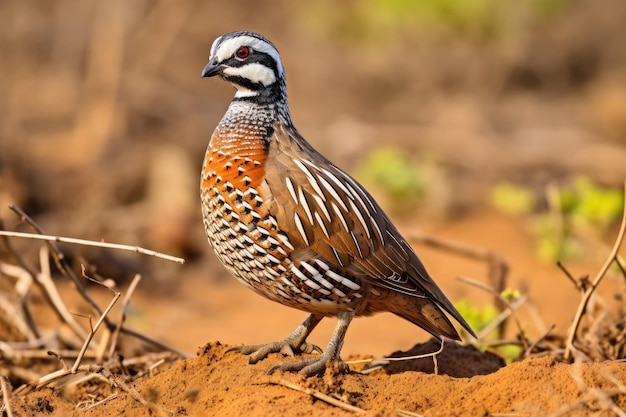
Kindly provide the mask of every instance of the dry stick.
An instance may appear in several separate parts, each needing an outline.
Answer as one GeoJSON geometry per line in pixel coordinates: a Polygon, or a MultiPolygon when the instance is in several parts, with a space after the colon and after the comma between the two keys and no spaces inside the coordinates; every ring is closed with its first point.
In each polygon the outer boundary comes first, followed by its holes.
{"type": "Polygon", "coordinates": [[[92,402],[89,405],[87,401],[80,402],[76,404],[76,408],[82,411],[86,411],[96,407],[100,405],[104,404],[109,401],[118,397],[121,393],[117,392],[105,398],[96,402],[92,402]]]}
{"type": "Polygon", "coordinates": [[[119,335],[123,324],[126,318],[126,311],[128,306],[130,302],[131,297],[135,290],[141,279],[141,274],[136,274],[133,279],[128,289],[122,302],[122,313],[120,318],[113,332],[109,348],[108,358],[112,358],[116,348],[119,335]]]}
{"type": "Polygon", "coordinates": [[[319,391],[308,388],[302,387],[293,383],[287,381],[283,379],[270,379],[269,384],[280,385],[294,390],[299,391],[332,405],[343,409],[352,412],[359,413],[363,413],[367,411],[360,408],[344,402],[323,393],[319,391]]]}
{"type": "Polygon", "coordinates": [[[186,261],[182,258],[169,255],[137,246],[126,245],[80,239],[56,236],[30,233],[16,232],[0,230],[0,236],[24,238],[54,242],[67,243],[88,246],[115,249],[134,252],[143,254],[182,264],[186,261]]]}
{"type": "Polygon", "coordinates": [[[531,353],[534,348],[542,341],[546,338],[547,338],[549,334],[553,331],[556,326],[556,324],[552,324],[548,331],[546,332],[534,342],[527,348],[524,354],[524,357],[528,357],[531,353]]]}
{"type": "MultiPolygon", "coordinates": [[[[38,287],[40,288],[49,304],[50,304],[60,320],[68,324],[70,328],[79,339],[84,340],[87,334],[84,330],[78,323],[65,305],[58,292],[54,283],[49,275],[42,274],[37,272],[27,263],[19,252],[15,248],[8,238],[3,236],[6,246],[20,266],[31,276],[38,287]]],[[[33,330],[39,334],[35,326],[33,330]]]]}
{"type": "MultiPolygon", "coordinates": [[[[87,292],[81,281],[76,275],[65,259],[65,255],[60,250],[54,241],[46,241],[51,250],[57,268],[62,272],[65,277],[70,279],[82,296],[91,306],[99,316],[102,316],[102,310],[92,297],[87,292]]],[[[9,208],[19,215],[22,221],[26,222],[29,225],[39,234],[44,235],[43,231],[34,220],[18,207],[10,204],[9,208]]]]}
{"type": "Polygon", "coordinates": [[[16,279],[14,287],[15,292],[19,297],[19,302],[17,307],[7,299],[3,301],[11,305],[3,306],[3,310],[8,311],[8,309],[14,310],[13,314],[6,318],[8,323],[10,320],[17,329],[18,327],[20,331],[25,337],[29,341],[37,340],[40,336],[38,332],[32,316],[29,311],[27,302],[30,290],[33,280],[26,270],[18,266],[5,263],[0,260],[0,273],[16,279]]]}
{"type": "Polygon", "coordinates": [[[159,415],[164,416],[170,416],[175,414],[172,410],[167,410],[163,407],[147,400],[133,387],[128,384],[120,378],[114,375],[106,368],[102,368],[99,372],[106,378],[119,388],[124,391],[128,393],[134,399],[139,402],[143,405],[153,410],[157,411],[159,415]]]}
{"type": "MultiPolygon", "coordinates": [[[[494,328],[498,327],[502,328],[501,324],[516,310],[525,302],[527,298],[525,295],[520,297],[512,304],[509,300],[494,289],[485,284],[471,278],[462,276],[460,276],[456,279],[477,287],[490,293],[505,306],[497,317],[492,320],[477,336],[479,340],[491,332],[494,328]]],[[[518,323],[520,331],[523,327],[518,323]]]]}
{"type": "MultiPolygon", "coordinates": [[[[75,373],[79,366],[88,347],[96,332],[105,319],[105,318],[113,307],[122,294],[110,289],[114,294],[113,298],[104,311],[89,334],[83,345],[79,354],[72,368],[71,369],[72,373],[75,373]]],[[[88,277],[89,276],[83,275],[88,279],[94,282],[99,284],[108,289],[109,288],[102,284],[98,281],[88,277]]]]}
{"type": "MultiPolygon", "coordinates": [[[[2,352],[2,357],[9,360],[16,361],[27,359],[50,359],[50,353],[44,349],[6,349],[5,344],[0,344],[0,349],[2,352]]],[[[54,353],[59,356],[67,359],[76,358],[80,354],[80,350],[63,349],[65,350],[56,350],[54,353]]],[[[86,352],[83,356],[83,358],[93,359],[97,358],[95,352],[86,352]]]]}
{"type": "MultiPolygon", "coordinates": [[[[626,230],[626,203],[625,205],[621,225],[614,245],[609,256],[596,276],[585,291],[583,295],[574,319],[572,324],[568,332],[564,357],[565,360],[570,360],[572,355],[573,343],[579,326],[581,322],[582,318],[586,311],[587,306],[591,297],[604,277],[610,266],[616,259],[618,256],[618,252],[622,244],[626,230]]],[[[626,182],[625,180],[624,189],[625,187],[624,194],[626,199],[626,182]]]]}
{"type": "Polygon", "coordinates": [[[10,390],[10,384],[7,383],[7,381],[6,377],[2,376],[0,376],[0,389],[2,389],[4,406],[7,417],[13,417],[13,414],[10,402],[11,393],[10,390]]]}
{"type": "MultiPolygon", "coordinates": [[[[102,316],[102,310],[92,297],[88,294],[84,286],[73,271],[66,261],[63,253],[58,248],[55,242],[47,241],[48,245],[52,252],[53,258],[59,270],[68,278],[72,281],[76,288],[84,299],[89,303],[99,316],[102,316]]],[[[121,332],[140,339],[162,349],[171,351],[184,358],[191,356],[173,347],[134,330],[123,326],[120,330],[121,332]]],[[[43,232],[33,219],[32,219],[18,207],[11,205],[10,208],[21,217],[21,219],[31,226],[35,230],[42,235],[43,232]]],[[[107,317],[104,318],[108,329],[114,328],[113,322],[107,317]]]]}
{"type": "Polygon", "coordinates": [[[573,277],[573,276],[561,262],[561,260],[557,261],[557,267],[559,267],[570,281],[572,282],[575,287],[576,288],[580,290],[581,288],[581,282],[573,277]]]}
{"type": "Polygon", "coordinates": [[[400,409],[396,410],[397,415],[401,417],[424,417],[424,415],[412,412],[405,410],[400,409]]]}
{"type": "MultiPolygon", "coordinates": [[[[504,259],[495,253],[485,249],[473,247],[456,242],[444,240],[418,233],[413,233],[408,236],[411,241],[419,241],[425,244],[436,248],[441,249],[472,259],[486,262],[489,266],[489,281],[499,295],[506,288],[508,273],[508,265],[504,259]]],[[[495,297],[495,305],[502,311],[506,306],[499,297],[495,297]]],[[[499,332],[502,336],[505,332],[506,322],[502,322],[499,332]]]]}
{"type": "MultiPolygon", "coordinates": [[[[23,395],[43,387],[66,376],[74,374],[70,368],[55,371],[40,377],[35,381],[23,385],[16,389],[14,393],[17,395],[23,395]]],[[[81,365],[74,373],[75,374],[79,372],[90,373],[95,373],[99,372],[103,369],[101,365],[81,365]]]]}
{"type": "Polygon", "coordinates": [[[438,367],[437,356],[443,351],[445,343],[445,338],[441,337],[440,342],[441,342],[440,347],[437,351],[431,352],[424,354],[402,357],[387,357],[380,359],[366,359],[349,361],[345,362],[349,364],[370,363],[372,364],[364,367],[359,373],[367,375],[389,364],[389,362],[396,362],[420,359],[432,357],[434,366],[434,374],[438,374],[438,367]]]}
{"type": "Polygon", "coordinates": [[[626,263],[622,257],[618,255],[616,258],[616,262],[619,268],[624,276],[625,279],[626,277],[626,263]]]}

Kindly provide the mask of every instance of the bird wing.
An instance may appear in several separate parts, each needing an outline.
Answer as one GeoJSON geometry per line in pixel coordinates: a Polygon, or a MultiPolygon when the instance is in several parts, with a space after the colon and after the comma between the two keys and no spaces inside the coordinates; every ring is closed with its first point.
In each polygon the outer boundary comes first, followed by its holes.
{"type": "Polygon", "coordinates": [[[290,226],[289,238],[296,248],[314,252],[335,267],[366,280],[374,285],[391,289],[411,296],[430,299],[449,313],[472,334],[471,329],[432,279],[415,253],[371,196],[360,184],[317,152],[296,131],[283,134],[279,131],[274,133],[267,162],[274,165],[266,170],[266,179],[282,216],[290,226]]]}

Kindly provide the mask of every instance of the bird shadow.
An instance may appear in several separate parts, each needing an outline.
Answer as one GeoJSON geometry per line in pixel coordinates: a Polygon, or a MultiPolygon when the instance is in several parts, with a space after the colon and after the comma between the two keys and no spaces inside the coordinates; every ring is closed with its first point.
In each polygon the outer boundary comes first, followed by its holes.
{"type": "MultiPolygon", "coordinates": [[[[432,374],[436,373],[458,378],[467,378],[479,375],[484,375],[493,373],[506,365],[504,359],[492,352],[482,352],[472,345],[463,345],[447,339],[441,352],[436,355],[436,365],[433,356],[397,361],[390,361],[381,367],[388,374],[395,374],[410,371],[416,371],[432,374]],[[435,373],[435,365],[437,370],[435,373]]],[[[417,344],[407,351],[397,351],[393,353],[386,358],[399,358],[424,355],[435,352],[441,349],[441,341],[433,338],[426,342],[417,344]]]]}

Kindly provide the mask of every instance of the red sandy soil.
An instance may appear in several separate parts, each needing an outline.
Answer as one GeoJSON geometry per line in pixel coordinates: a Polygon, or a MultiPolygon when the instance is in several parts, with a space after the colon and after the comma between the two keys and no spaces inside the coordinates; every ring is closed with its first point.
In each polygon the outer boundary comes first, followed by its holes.
{"type": "MultiPolygon", "coordinates": [[[[492,42],[479,38],[384,36],[371,44],[325,35],[327,19],[309,20],[314,2],[217,2],[134,2],[91,0],[32,1],[0,3],[0,13],[10,24],[0,25],[0,43],[3,47],[0,112],[0,216],[12,229],[16,217],[5,208],[9,202],[25,208],[49,234],[133,244],[187,257],[184,267],[131,254],[63,247],[75,262],[95,265],[98,275],[116,280],[123,292],[134,273],[144,274],[129,307],[125,325],[186,352],[199,352],[169,367],[165,365],[124,388],[86,384],[76,391],[44,389],[10,399],[14,416],[342,416],[356,413],[318,398],[318,392],[364,410],[366,416],[505,416],[615,415],[614,407],[626,408],[626,365],[616,361],[566,365],[546,356],[503,365],[499,357],[450,343],[438,358],[438,374],[434,374],[431,359],[394,364],[370,374],[325,375],[306,379],[290,374],[266,375],[271,366],[288,359],[276,354],[253,366],[239,353],[224,353],[224,345],[251,344],[281,339],[303,320],[306,315],[260,298],[228,276],[207,245],[199,215],[198,172],[209,135],[232,97],[233,89],[224,83],[200,81],[199,75],[214,36],[242,27],[265,33],[279,46],[288,73],[292,110],[302,134],[335,163],[351,173],[369,152],[383,146],[396,146],[420,164],[433,160],[440,168],[421,207],[391,217],[404,235],[419,232],[496,252],[510,267],[507,285],[529,298],[508,323],[507,339],[522,329],[532,342],[554,327],[551,334],[565,336],[581,296],[557,267],[537,261],[529,225],[488,210],[490,189],[501,180],[522,184],[543,196],[548,188],[584,174],[605,185],[619,186],[624,182],[626,153],[623,2],[616,0],[566,2],[572,7],[563,21],[542,20],[513,38],[492,42]],[[117,392],[117,396],[84,411],[84,407],[117,392]]],[[[342,353],[345,359],[381,358],[397,351],[426,352],[436,350],[422,330],[392,315],[383,314],[351,323],[342,353]]],[[[434,278],[453,302],[466,299],[479,308],[494,303],[491,294],[456,280],[460,274],[489,285],[487,265],[410,241],[434,278]]],[[[565,261],[574,277],[593,276],[608,255],[611,236],[585,247],[585,258],[565,261]]],[[[610,272],[589,307],[618,303],[624,292],[623,276],[610,272]]],[[[72,313],[92,314],[74,290],[61,280],[56,283],[72,313]]],[[[311,336],[311,343],[325,347],[335,322],[325,319],[311,336]]],[[[34,311],[43,334],[60,330],[50,311],[34,311]]],[[[88,291],[104,307],[112,294],[92,286],[88,291]]],[[[30,242],[14,242],[18,248],[31,248],[29,259],[39,259],[30,242]]],[[[119,319],[119,304],[110,315],[119,319]]],[[[5,376],[5,362],[0,362],[0,375],[5,376]]]]}
{"type": "MultiPolygon", "coordinates": [[[[275,354],[255,366],[247,365],[246,357],[235,353],[224,353],[226,347],[215,341],[198,350],[197,357],[179,362],[170,369],[136,384],[132,389],[148,402],[144,405],[127,393],[86,411],[78,411],[73,404],[47,389],[17,398],[13,403],[15,414],[21,416],[59,415],[70,416],[135,416],[158,415],[193,416],[346,416],[358,413],[316,398],[311,393],[320,393],[364,410],[367,416],[421,415],[430,416],[492,416],[503,415],[528,416],[566,415],[571,416],[612,415],[601,393],[616,391],[615,381],[626,381],[626,368],[622,363],[612,362],[567,365],[548,357],[529,359],[503,367],[500,359],[491,354],[481,354],[473,348],[449,344],[439,358],[440,375],[424,369],[428,358],[387,372],[380,370],[368,375],[356,373],[340,374],[328,369],[323,377],[306,378],[293,374],[266,375],[267,369],[285,359],[275,354]]],[[[622,394],[615,399],[615,406],[626,408],[626,394],[622,394]]],[[[433,342],[425,349],[437,349],[439,343],[433,342]]]]}
{"type": "MultiPolygon", "coordinates": [[[[431,416],[480,416],[613,415],[609,407],[626,407],[626,368],[623,363],[614,361],[580,364],[560,363],[548,356],[527,359],[504,366],[504,361],[495,354],[448,342],[437,359],[438,375],[430,358],[392,363],[367,375],[355,372],[363,367],[361,363],[350,365],[354,372],[339,376],[331,369],[323,376],[305,379],[296,374],[265,374],[274,364],[293,359],[274,354],[255,365],[248,365],[246,357],[235,352],[227,353],[221,342],[211,342],[198,349],[196,356],[180,361],[171,367],[167,365],[123,389],[100,385],[61,390],[44,389],[13,398],[12,407],[16,416],[62,415],[69,416],[153,415],[192,416],[343,416],[357,413],[314,396],[321,393],[363,410],[367,416],[422,415],[431,416]],[[83,408],[114,393],[119,395],[84,411],[83,408]]],[[[221,340],[231,345],[269,341],[286,335],[304,315],[258,297],[222,272],[225,280],[216,282],[203,276],[206,271],[222,271],[217,265],[205,265],[183,269],[177,289],[163,295],[145,288],[151,284],[143,281],[133,296],[128,324],[187,351],[209,340],[221,340]]],[[[564,334],[578,303],[579,295],[555,267],[543,265],[534,260],[528,239],[505,240],[506,234],[523,236],[517,223],[495,215],[474,216],[472,221],[447,222],[445,226],[431,225],[440,237],[472,235],[490,247],[500,240],[500,250],[512,257],[510,286],[527,289],[545,326],[556,324],[555,334],[564,334]],[[491,231],[478,236],[480,229],[491,231]]],[[[343,354],[348,361],[383,356],[410,356],[436,351],[440,345],[434,341],[415,344],[426,333],[396,317],[384,314],[356,320],[349,330],[343,354]]],[[[454,280],[452,274],[460,269],[483,280],[485,265],[460,259],[450,263],[450,254],[418,246],[418,252],[442,279],[438,281],[454,300],[467,296],[479,305],[485,297],[482,291],[454,280]]],[[[541,334],[527,309],[522,308],[515,316],[532,340],[541,334]]],[[[333,320],[325,320],[310,340],[324,347],[334,324],[333,320]]],[[[573,264],[574,273],[592,272],[593,261],[585,265],[573,264]]],[[[91,289],[103,305],[110,294],[91,289]]],[[[60,285],[61,292],[71,300],[73,290],[60,285]]],[[[612,288],[617,283],[609,276],[606,286],[612,288]]]]}

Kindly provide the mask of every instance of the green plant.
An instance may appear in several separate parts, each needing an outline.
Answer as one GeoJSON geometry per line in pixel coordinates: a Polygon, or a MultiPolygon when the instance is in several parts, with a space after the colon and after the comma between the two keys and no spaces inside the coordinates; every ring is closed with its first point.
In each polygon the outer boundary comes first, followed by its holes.
{"type": "Polygon", "coordinates": [[[317,30],[322,30],[337,38],[347,38],[364,42],[376,41],[388,36],[429,32],[438,33],[447,33],[459,36],[473,36],[479,38],[496,38],[522,24],[528,25],[547,18],[558,18],[569,4],[564,0],[520,0],[512,2],[497,0],[366,0],[355,2],[335,2],[327,0],[309,2],[303,7],[301,15],[317,30]]]}
{"type": "Polygon", "coordinates": [[[388,147],[377,149],[368,154],[365,159],[361,162],[354,172],[355,177],[368,188],[373,187],[390,199],[393,207],[398,211],[414,206],[415,202],[423,198],[428,190],[426,179],[428,175],[425,166],[419,166],[412,162],[406,153],[397,148],[388,147]]]}
{"type": "Polygon", "coordinates": [[[531,213],[534,209],[536,205],[536,197],[529,189],[506,182],[503,182],[498,184],[493,188],[490,196],[492,205],[499,210],[508,214],[523,215],[531,213]]]}
{"type": "MultiPolygon", "coordinates": [[[[488,304],[481,308],[472,302],[466,299],[460,299],[455,305],[456,308],[476,333],[480,333],[484,329],[491,325],[498,317],[500,313],[494,305],[488,304]]],[[[521,350],[520,346],[512,344],[506,344],[490,349],[502,357],[509,363],[519,356],[521,350]]],[[[486,342],[500,339],[503,337],[496,331],[492,331],[482,339],[482,345],[479,340],[477,347],[484,350],[489,346],[486,342]]],[[[516,290],[507,289],[503,291],[502,296],[512,301],[520,297],[520,293],[516,290]]]]}
{"type": "Polygon", "coordinates": [[[537,257],[551,262],[583,255],[583,241],[590,239],[602,239],[621,216],[624,207],[623,192],[619,189],[608,188],[597,185],[589,177],[579,176],[570,185],[561,187],[551,184],[546,189],[545,204],[543,209],[538,209],[537,197],[527,188],[506,183],[498,184],[492,189],[491,202],[496,209],[509,214],[529,216],[530,229],[535,236],[537,257]]]}

